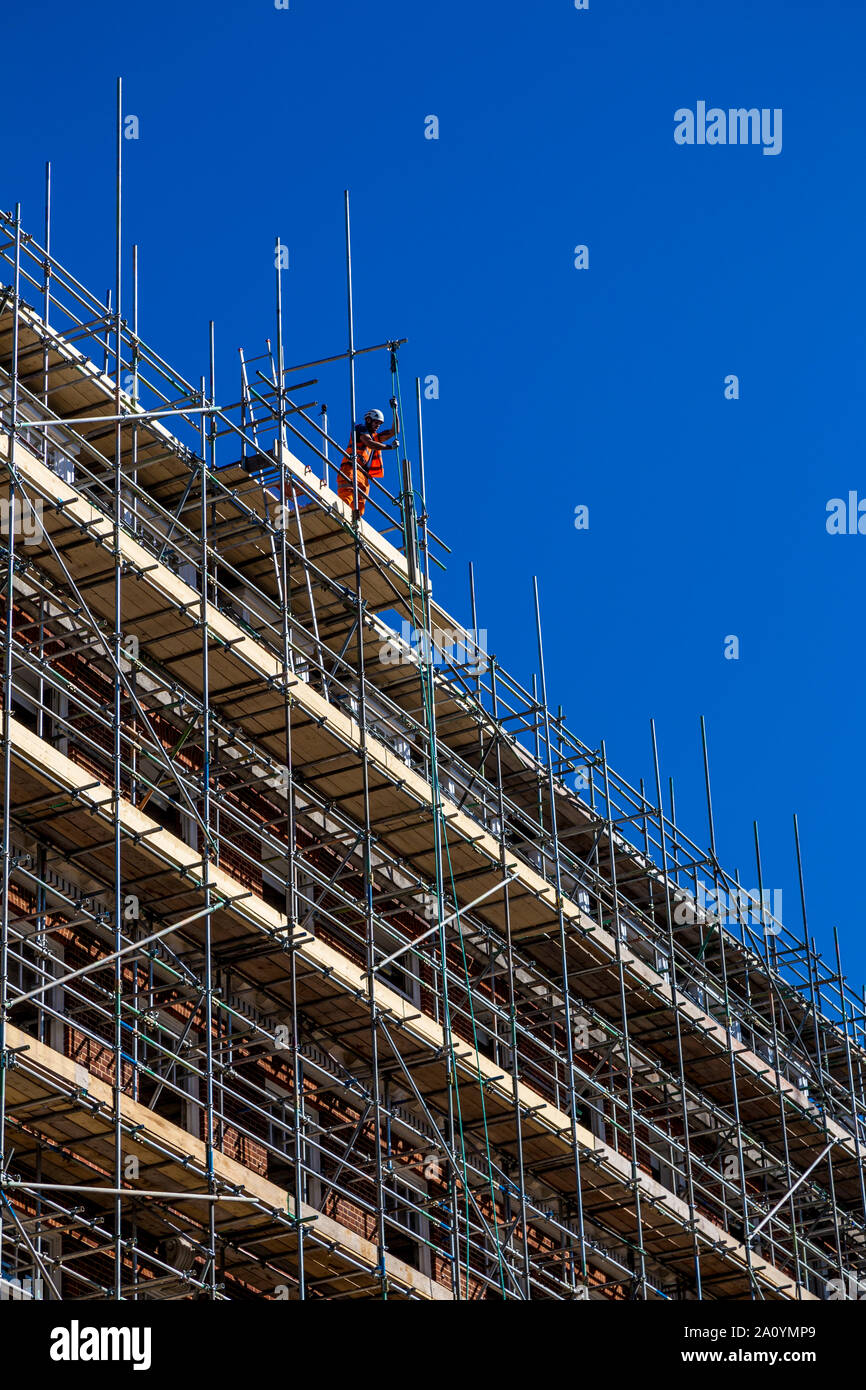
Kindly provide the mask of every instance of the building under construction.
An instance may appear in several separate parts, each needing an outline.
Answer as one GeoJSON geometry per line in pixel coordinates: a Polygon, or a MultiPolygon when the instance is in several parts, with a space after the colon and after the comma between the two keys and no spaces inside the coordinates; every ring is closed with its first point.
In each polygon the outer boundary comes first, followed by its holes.
{"type": "Polygon", "coordinates": [[[762,881],[748,890],[717,861],[705,743],[709,846],[701,848],[677,825],[654,745],[654,781],[634,788],[570,731],[547,697],[538,605],[538,670],[528,690],[499,665],[480,636],[473,594],[464,626],[436,604],[436,577],[447,549],[427,523],[420,390],[400,394],[398,342],[355,344],[348,253],[348,344],[325,362],[284,363],[278,273],[274,340],[217,393],[213,333],[204,378],[189,383],[139,336],[137,295],[92,296],[50,253],[50,227],[34,238],[16,211],[0,215],[0,488],[3,589],[2,938],[0,945],[0,1255],[3,1292],[49,1299],[800,1300],[858,1297],[866,1271],[864,1007],[835,960],[821,960],[809,935],[803,894],[795,928],[780,921],[762,881]],[[412,428],[401,439],[398,496],[375,482],[364,516],[336,494],[359,353],[375,351],[412,428]],[[329,424],[323,395],[345,402],[329,424]]]}

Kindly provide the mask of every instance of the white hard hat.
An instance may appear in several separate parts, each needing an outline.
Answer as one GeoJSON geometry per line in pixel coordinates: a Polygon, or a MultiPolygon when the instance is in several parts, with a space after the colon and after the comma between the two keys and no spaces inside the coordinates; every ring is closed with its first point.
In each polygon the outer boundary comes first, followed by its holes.
{"type": "Polygon", "coordinates": [[[372,419],[384,424],[384,415],[379,409],[373,409],[366,412],[365,419],[368,421],[372,419]]]}

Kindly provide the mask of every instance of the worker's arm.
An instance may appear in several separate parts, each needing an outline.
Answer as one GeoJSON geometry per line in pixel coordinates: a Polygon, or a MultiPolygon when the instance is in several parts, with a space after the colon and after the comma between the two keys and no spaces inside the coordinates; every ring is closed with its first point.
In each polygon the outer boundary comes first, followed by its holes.
{"type": "Polygon", "coordinates": [[[397,399],[393,396],[388,404],[391,404],[393,421],[391,429],[379,433],[379,439],[382,440],[396,438],[399,432],[399,420],[397,399]]]}
{"type": "Polygon", "coordinates": [[[396,444],[384,444],[383,440],[392,436],[394,432],[393,430],[386,435],[375,438],[366,433],[359,433],[357,436],[357,443],[359,447],[370,448],[374,450],[388,449],[392,450],[396,448],[396,444]]]}

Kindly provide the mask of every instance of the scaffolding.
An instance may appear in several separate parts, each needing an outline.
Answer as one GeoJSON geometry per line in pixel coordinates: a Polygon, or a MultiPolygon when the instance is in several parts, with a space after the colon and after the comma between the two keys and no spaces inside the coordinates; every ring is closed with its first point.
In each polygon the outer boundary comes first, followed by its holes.
{"type": "Polygon", "coordinates": [[[765,889],[756,837],[757,888],[748,890],[717,861],[706,737],[702,738],[710,844],[701,850],[668,809],[653,728],[653,786],[634,788],[548,704],[537,589],[538,675],[528,690],[504,670],[479,635],[473,583],[469,628],[438,606],[431,577],[448,553],[426,515],[420,387],[416,381],[417,453],[400,455],[400,494],[374,481],[364,519],[335,492],[343,448],[312,389],[343,392],[353,422],[356,358],[381,352],[399,398],[399,341],[356,347],[347,197],[348,348],[326,360],[284,365],[278,267],[274,345],[241,362],[237,400],[219,405],[213,324],[206,375],[190,384],[139,336],[135,252],[131,315],[123,316],[119,157],[115,295],[100,302],[52,256],[48,211],[43,244],[23,230],[20,208],[0,215],[0,536],[3,571],[2,886],[0,973],[0,1278],[54,1299],[816,1299],[859,1296],[866,1278],[864,1003],[810,938],[799,846],[802,927],[781,922],[765,889]]]}

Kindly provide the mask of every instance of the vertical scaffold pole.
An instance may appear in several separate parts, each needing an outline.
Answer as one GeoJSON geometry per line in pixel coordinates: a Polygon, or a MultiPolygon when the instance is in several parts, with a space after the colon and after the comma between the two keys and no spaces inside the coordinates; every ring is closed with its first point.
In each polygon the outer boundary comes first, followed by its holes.
{"type": "Polygon", "coordinates": [[[661,773],[654,718],[650,725],[658,814],[660,853],[664,887],[664,910],[667,929],[668,979],[674,1021],[680,1098],[689,1221],[692,1240],[696,1299],[702,1299],[702,1275],[697,1231],[695,1191],[685,1074],[685,1063],[680,1012],[677,1002],[677,988],[676,945],[673,930],[673,907],[663,804],[661,773]]]}
{"type": "MultiPolygon", "coordinates": [[[[211,730],[208,605],[209,552],[208,547],[208,480],[207,451],[209,442],[212,460],[214,423],[212,415],[208,431],[208,417],[202,411],[200,446],[200,626],[202,645],[202,735],[201,814],[203,828],[198,831],[202,853],[202,875],[204,918],[204,973],[205,1091],[205,1139],[208,1192],[215,1195],[217,1189],[215,1178],[214,1009],[211,865],[211,730]]],[[[211,1302],[217,1299],[217,1273],[216,1200],[208,1201],[208,1258],[206,1275],[211,1302]]],[[[215,404],[215,382],[213,322],[210,326],[210,366],[209,405],[215,404]]],[[[205,380],[201,378],[202,406],[206,400],[205,380]]]]}
{"type": "MultiPolygon", "coordinates": [[[[515,1141],[518,1180],[518,1216],[521,1234],[523,1277],[523,1295],[526,1300],[531,1299],[530,1241],[527,1221],[526,1184],[520,1099],[520,1074],[518,1052],[517,1016],[514,960],[509,887],[507,882],[503,889],[504,920],[506,949],[506,982],[509,1017],[509,1045],[514,1103],[515,1141]]],[[[495,740],[495,755],[498,805],[500,868],[503,878],[507,878],[506,827],[501,757],[501,742],[498,736],[495,740]]],[[[494,721],[498,721],[498,701],[495,660],[491,659],[490,667],[491,708],[494,721]]],[[[473,626],[475,618],[473,601],[473,626]]]]}
{"type": "Polygon", "coordinates": [[[355,360],[350,207],[348,189],[344,195],[348,344],[353,472],[353,517],[357,635],[358,711],[362,772],[364,852],[364,893],[367,987],[369,999],[371,1042],[371,1074],[375,1187],[375,1203],[379,1275],[382,1300],[388,1299],[388,1283],[385,1263],[386,1245],[384,1209],[384,1180],[382,1158],[379,1058],[379,1018],[375,989],[375,935],[373,900],[372,835],[368,754],[365,642],[365,608],[362,589],[362,531],[359,513],[357,453],[355,431],[355,360]]]}
{"type": "MultiPolygon", "coordinates": [[[[118,1194],[123,1184],[122,1117],[123,1078],[122,1013],[123,963],[121,958],[123,918],[122,849],[120,806],[122,787],[122,684],[120,675],[122,655],[122,572],[121,549],[122,483],[121,379],[122,363],[122,138],[122,78],[118,77],[116,93],[115,306],[114,312],[115,366],[114,397],[115,429],[113,547],[114,570],[113,693],[113,760],[114,914],[114,949],[116,953],[114,969],[114,1083],[113,1087],[114,1155],[114,1184],[118,1194]]],[[[114,1201],[114,1297],[121,1300],[123,1263],[122,1198],[117,1194],[114,1201]]],[[[133,956],[130,967],[135,972],[136,964],[133,956]]]]}
{"type": "MultiPolygon", "coordinates": [[[[567,1074],[567,1089],[575,1185],[574,1197],[577,1211],[580,1267],[580,1276],[586,1286],[587,1279],[586,1240],[583,1208],[574,1066],[574,1032],[572,1020],[572,1004],[562,887],[561,863],[551,745],[550,727],[538,582],[534,576],[533,583],[542,721],[543,725],[550,829],[555,877],[556,907],[563,1000],[563,1012],[567,1074]]],[[[540,806],[540,820],[543,827],[543,806],[540,806]]]]}
{"type": "MultiPolygon", "coordinates": [[[[718,925],[719,965],[725,1012],[726,1045],[727,1063],[730,1078],[733,1118],[733,1132],[736,1144],[737,1186],[749,1278],[750,1298],[754,1300],[757,1287],[754,1274],[752,1249],[748,1239],[748,1198],[745,1175],[745,1154],[741,1120],[736,1060],[734,1051],[724,923],[720,915],[718,925]]],[[[713,876],[715,903],[719,904],[719,873],[716,852],[715,829],[713,816],[708,747],[705,720],[701,716],[702,748],[713,876]]],[[[727,1200],[723,1197],[724,1211],[728,1211],[727,1200]]],[[[690,1156],[691,1145],[687,1150],[690,1156]]]]}
{"type": "MultiPolygon", "coordinates": [[[[51,164],[49,160],[45,166],[45,206],[44,229],[45,251],[43,297],[43,323],[48,329],[50,317],[50,290],[51,268],[50,250],[51,242],[51,164]]],[[[47,413],[49,389],[49,352],[48,337],[46,332],[43,347],[43,370],[42,393],[43,406],[47,413]]],[[[49,430],[42,430],[42,446],[43,462],[47,467],[49,455],[49,430]]]]}
{"type": "Polygon", "coordinates": [[[613,928],[619,990],[619,1001],[622,1024],[623,1061],[626,1080],[626,1097],[630,1153],[631,1177],[634,1195],[638,1265],[637,1282],[642,1300],[647,1299],[647,1282],[646,1257],[643,1234],[643,1221],[638,1168],[637,1138],[635,1118],[632,1059],[623,955],[623,935],[620,914],[612,808],[605,741],[601,741],[601,753],[613,912],[613,928]]]}
{"type": "MultiPolygon", "coordinates": [[[[447,1137],[450,1153],[456,1157],[458,1128],[454,1099],[456,1066],[450,1020],[450,1007],[447,972],[447,955],[443,922],[445,915],[441,793],[436,763],[437,759],[435,693],[430,682],[429,699],[425,694],[424,686],[431,668],[422,661],[419,665],[422,689],[422,700],[430,738],[431,756],[431,785],[433,792],[433,822],[437,920],[439,924],[438,943],[442,985],[442,1016],[447,1042],[446,1052],[448,1124],[447,1137]]],[[[426,503],[426,477],[420,378],[415,378],[418,440],[419,485],[421,506],[419,519],[425,614],[430,591],[430,566],[428,517],[426,503]]],[[[450,1215],[450,1259],[453,1297],[459,1302],[462,1297],[460,1278],[458,1176],[454,1161],[449,1158],[447,1162],[450,1215]]],[[[466,1241],[468,1251],[470,1238],[467,1220],[466,1241]]],[[[425,644],[428,654],[432,656],[429,639],[425,644]]]]}
{"type": "MultiPolygon", "coordinates": [[[[9,926],[9,894],[11,867],[11,744],[13,645],[13,591],[15,560],[15,510],[17,500],[15,482],[15,452],[18,421],[19,371],[19,307],[21,264],[21,203],[15,207],[15,246],[14,253],[12,351],[8,434],[9,494],[6,530],[7,553],[6,557],[3,714],[2,899],[0,906],[0,1182],[6,1178],[6,1069],[7,1063],[6,1040],[8,1001],[9,926]]],[[[0,1263],[3,1255],[4,1203],[0,1200],[0,1263]]]]}
{"type": "MultiPolygon", "coordinates": [[[[780,1124],[783,1146],[786,1189],[788,1193],[788,1207],[795,1261],[795,1275],[797,1298],[801,1296],[799,1245],[797,1237],[797,1221],[793,1190],[795,1175],[792,1169],[786,1110],[786,1102],[782,1081],[782,1062],[777,1017],[776,985],[774,975],[778,957],[774,939],[771,953],[769,924],[765,915],[764,883],[757,821],[754,821],[754,833],[758,882],[759,910],[768,982],[768,1007],[771,1029],[771,1044],[773,1052],[776,1096],[779,1108],[780,1124]]],[[[770,1242],[773,1262],[777,1263],[776,1248],[773,1238],[773,1222],[768,1222],[767,1235],[770,1242]]]]}
{"type": "Polygon", "coordinates": [[[285,420],[283,315],[282,308],[282,245],[279,235],[275,239],[275,269],[277,356],[276,377],[278,412],[277,456],[279,471],[279,579],[281,590],[282,679],[285,692],[284,749],[285,756],[286,834],[287,864],[285,882],[286,931],[289,945],[290,979],[290,1041],[293,1097],[292,1118],[295,1224],[297,1239],[297,1272],[299,1301],[307,1301],[305,1228],[301,1218],[304,1192],[303,1169],[305,1150],[303,1130],[304,1124],[303,1063],[301,1058],[297,998],[297,953],[298,943],[296,837],[292,718],[292,698],[289,692],[290,673],[293,669],[291,638],[291,581],[287,518],[287,461],[284,448],[285,420]]]}

